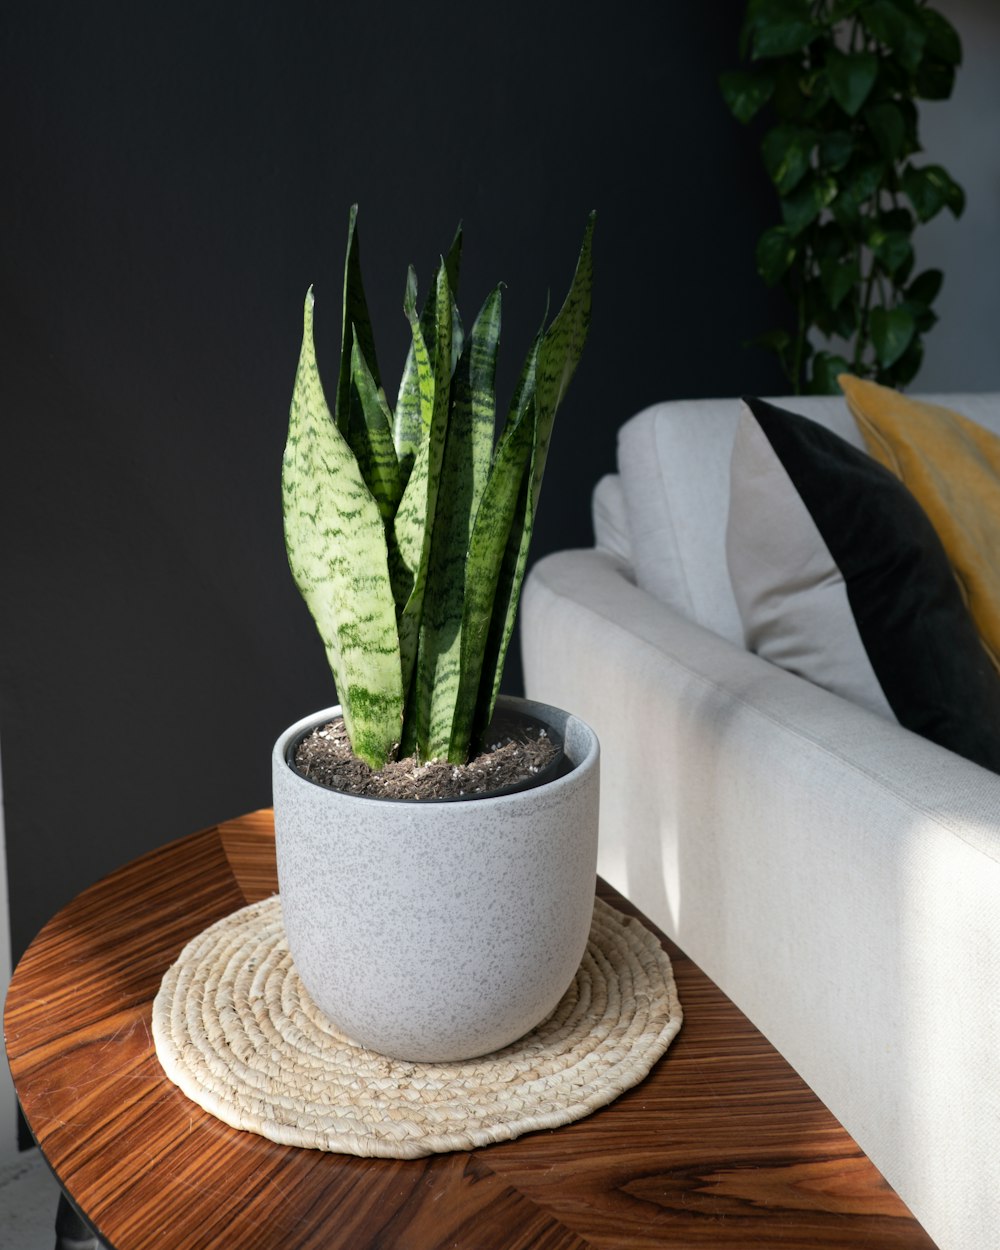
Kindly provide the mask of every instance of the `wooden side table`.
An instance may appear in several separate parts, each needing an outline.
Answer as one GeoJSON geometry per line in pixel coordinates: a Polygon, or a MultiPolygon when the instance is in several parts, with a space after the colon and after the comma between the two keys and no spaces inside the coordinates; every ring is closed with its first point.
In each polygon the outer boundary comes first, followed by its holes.
{"type": "MultiPolygon", "coordinates": [[[[27,950],[11,981],[5,1012],[5,1038],[16,1090],[33,1135],[73,1203],[113,1250],[393,1250],[637,1250],[649,1247],[719,1248],[734,1247],[933,1250],[933,1244],[854,1141],[740,1011],[668,940],[685,1019],[680,1035],[647,1079],[608,1107],[575,1124],[478,1150],[410,1161],[374,1160],[285,1147],[229,1128],[188,1100],[162,1075],[150,1034],[150,1007],[163,973],[189,939],[225,914],[276,890],[272,817],[263,810],[184,838],[135,861],[88,889],[53,918],[27,950]]],[[[602,883],[600,893],[626,912],[636,910],[602,883]]]]}

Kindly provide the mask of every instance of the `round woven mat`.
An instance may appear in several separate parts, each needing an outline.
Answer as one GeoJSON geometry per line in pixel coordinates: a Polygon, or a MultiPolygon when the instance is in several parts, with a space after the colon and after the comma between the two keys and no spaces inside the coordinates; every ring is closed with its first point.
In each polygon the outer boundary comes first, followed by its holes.
{"type": "Polygon", "coordinates": [[[519,1041],[486,1057],[455,1063],[404,1063],[365,1049],[347,1038],[315,1007],[296,973],[286,945],[278,895],[226,916],[189,943],[164,977],[153,1007],[153,1032],[158,1058],[168,1077],[192,1100],[234,1128],[253,1131],[279,1143],[368,1156],[411,1158],[435,1152],[468,1149],[563,1125],[602,1107],[646,1075],[679,1030],[682,1017],[669,958],[646,927],[597,899],[588,947],[574,982],[551,1017],[519,1041]]]}

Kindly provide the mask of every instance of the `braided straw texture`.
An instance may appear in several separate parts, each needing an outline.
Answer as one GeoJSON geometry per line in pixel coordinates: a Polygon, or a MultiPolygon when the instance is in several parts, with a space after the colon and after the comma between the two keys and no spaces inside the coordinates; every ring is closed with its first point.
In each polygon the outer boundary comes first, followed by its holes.
{"type": "Polygon", "coordinates": [[[285,940],[277,895],[226,916],[190,942],[164,977],[153,1006],[153,1032],[158,1058],[168,1077],[193,1101],[232,1127],[255,1132],[278,1143],[367,1156],[412,1158],[436,1152],[471,1149],[581,1119],[642,1080],[679,1031],[682,1015],[669,959],[652,932],[598,899],[587,951],[574,981],[552,1016],[515,1044],[475,1060],[451,1063],[404,1063],[365,1049],[347,1038],[314,1006],[294,969],[285,940]]]}

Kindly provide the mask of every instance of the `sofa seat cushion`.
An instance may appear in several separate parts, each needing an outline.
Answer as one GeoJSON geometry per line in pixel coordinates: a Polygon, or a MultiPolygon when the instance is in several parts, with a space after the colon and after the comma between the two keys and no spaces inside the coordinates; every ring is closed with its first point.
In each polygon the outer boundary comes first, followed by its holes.
{"type": "Polygon", "coordinates": [[[879,463],[819,424],[757,399],[745,404],[733,448],[726,552],[734,592],[749,648],[769,660],[902,725],[975,762],[1000,773],[1000,683],[966,609],[942,545],[928,519],[909,491],[879,463]]]}

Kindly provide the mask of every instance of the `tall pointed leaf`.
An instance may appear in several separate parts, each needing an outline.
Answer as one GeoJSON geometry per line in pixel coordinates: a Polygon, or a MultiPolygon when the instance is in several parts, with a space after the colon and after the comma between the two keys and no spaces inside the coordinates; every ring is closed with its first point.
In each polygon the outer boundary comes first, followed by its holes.
{"type": "MultiPolygon", "coordinates": [[[[403,368],[394,417],[393,435],[404,485],[408,477],[421,440],[424,427],[421,416],[418,367],[412,343],[403,368]]],[[[444,261],[452,302],[457,295],[461,261],[462,231],[459,226],[444,261]]],[[[420,319],[420,329],[429,354],[433,356],[436,324],[436,286],[425,304],[420,319]]],[[[457,307],[452,308],[452,362],[453,368],[462,349],[462,326],[457,307]]]]}
{"type": "MultiPolygon", "coordinates": [[[[408,284],[405,308],[410,321],[418,373],[421,419],[425,431],[396,515],[393,527],[393,560],[399,566],[393,575],[394,587],[409,584],[408,596],[399,614],[398,630],[404,692],[408,697],[415,664],[429,557],[448,419],[451,366],[451,302],[446,269],[442,262],[437,272],[435,302],[437,316],[433,357],[429,354],[415,309],[415,281],[408,284]]],[[[409,739],[404,733],[404,750],[409,748],[409,739]]],[[[412,736],[413,717],[409,721],[412,736]]]]}
{"type": "Polygon", "coordinates": [[[346,434],[349,422],[351,377],[351,354],[353,342],[357,338],[377,388],[381,387],[372,328],[364,291],[360,264],[360,247],[357,225],[358,205],[354,204],[350,210],[347,248],[345,259],[341,356],[336,401],[336,420],[341,433],[346,434]]]}
{"type": "Polygon", "coordinates": [[[554,420],[585,346],[590,320],[592,280],[592,241],[596,215],[590,213],[574,275],[567,297],[540,344],[536,369],[534,415],[528,485],[512,523],[498,582],[491,623],[486,643],[472,735],[476,740],[491,719],[514,624],[554,420]]]}
{"type": "Polygon", "coordinates": [[[416,735],[421,758],[452,758],[452,762],[463,762],[464,756],[453,758],[451,736],[460,685],[461,636],[467,560],[473,523],[486,485],[492,452],[495,414],[495,371],[501,321],[501,295],[498,287],[486,300],[465,343],[452,380],[451,405],[419,643],[416,697],[416,735]]]}
{"type": "Polygon", "coordinates": [[[401,735],[403,697],[395,611],[389,576],[385,534],[378,506],[367,488],[350,449],[334,422],[325,400],[316,363],[313,333],[313,295],[310,289],[305,302],[303,342],[294,387],[282,473],[283,510],[286,545],[291,571],[322,636],[343,708],[346,727],[355,752],[375,768],[382,767],[401,735]]]}
{"type": "Polygon", "coordinates": [[[460,684],[456,703],[449,759],[469,754],[476,718],[476,707],[497,588],[513,520],[524,508],[534,431],[534,398],[537,360],[548,312],[548,298],[542,325],[524,361],[494,455],[483,498],[475,517],[468,556],[462,630],[460,684]]]}
{"type": "Polygon", "coordinates": [[[366,485],[376,501],[384,521],[391,520],[399,504],[402,488],[391,428],[392,417],[382,391],[378,389],[356,336],[351,349],[351,406],[347,437],[366,485]]]}
{"type": "Polygon", "coordinates": [[[468,754],[474,731],[483,719],[477,716],[477,697],[481,686],[485,656],[489,645],[491,622],[494,616],[497,588],[514,518],[525,506],[534,433],[533,396],[521,418],[507,427],[497,446],[490,473],[474,523],[466,570],[466,586],[462,628],[460,686],[454,718],[450,758],[463,758],[468,754]]]}

